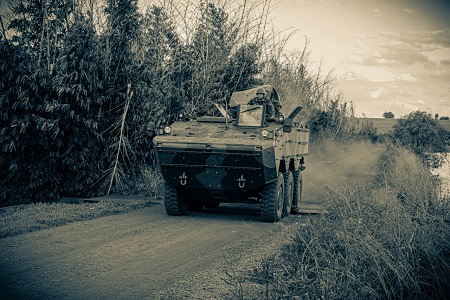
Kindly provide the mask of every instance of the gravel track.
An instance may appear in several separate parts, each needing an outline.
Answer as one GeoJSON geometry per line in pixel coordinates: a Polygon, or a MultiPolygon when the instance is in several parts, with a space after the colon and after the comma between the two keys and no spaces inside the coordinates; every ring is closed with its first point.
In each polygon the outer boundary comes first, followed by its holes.
{"type": "Polygon", "coordinates": [[[38,231],[8,238],[0,239],[2,254],[0,258],[0,289],[3,299],[159,299],[164,291],[205,271],[220,271],[226,262],[225,257],[229,259],[240,258],[260,247],[267,247],[271,240],[281,233],[285,225],[297,222],[301,217],[292,216],[277,224],[263,223],[260,219],[259,206],[245,205],[225,205],[219,209],[209,210],[180,217],[170,217],[166,215],[162,203],[154,206],[119,215],[110,216],[92,220],[74,223],[46,230],[38,231]]]}

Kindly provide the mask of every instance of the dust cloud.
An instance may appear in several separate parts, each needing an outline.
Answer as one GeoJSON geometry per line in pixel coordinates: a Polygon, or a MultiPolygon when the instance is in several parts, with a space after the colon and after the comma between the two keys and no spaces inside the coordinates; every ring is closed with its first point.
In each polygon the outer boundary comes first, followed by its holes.
{"type": "Polygon", "coordinates": [[[309,149],[310,153],[305,159],[305,163],[306,169],[303,173],[303,196],[302,200],[303,206],[302,213],[314,213],[318,212],[325,207],[326,201],[330,196],[330,193],[340,193],[346,190],[351,190],[362,186],[371,185],[379,169],[380,157],[386,146],[365,142],[347,142],[345,143],[327,140],[322,142],[312,144],[309,149]]]}

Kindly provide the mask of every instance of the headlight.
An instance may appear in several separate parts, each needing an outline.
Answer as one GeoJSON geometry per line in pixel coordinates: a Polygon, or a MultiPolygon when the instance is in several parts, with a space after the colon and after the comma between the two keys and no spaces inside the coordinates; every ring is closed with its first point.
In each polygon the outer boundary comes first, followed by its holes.
{"type": "Polygon", "coordinates": [[[268,138],[269,132],[267,130],[263,129],[261,132],[262,137],[266,138],[267,136],[268,138]]]}
{"type": "Polygon", "coordinates": [[[167,126],[165,127],[164,128],[164,133],[166,134],[170,134],[171,132],[171,127],[167,126]]]}

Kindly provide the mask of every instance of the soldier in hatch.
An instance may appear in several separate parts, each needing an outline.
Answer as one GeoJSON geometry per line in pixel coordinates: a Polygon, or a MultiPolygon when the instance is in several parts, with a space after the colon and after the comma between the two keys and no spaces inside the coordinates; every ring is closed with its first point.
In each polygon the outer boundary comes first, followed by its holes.
{"type": "Polygon", "coordinates": [[[273,104],[269,99],[265,97],[265,93],[264,89],[261,88],[256,91],[256,97],[252,99],[247,103],[250,105],[264,105],[266,108],[266,119],[269,120],[274,120],[275,118],[275,108],[273,104]]]}

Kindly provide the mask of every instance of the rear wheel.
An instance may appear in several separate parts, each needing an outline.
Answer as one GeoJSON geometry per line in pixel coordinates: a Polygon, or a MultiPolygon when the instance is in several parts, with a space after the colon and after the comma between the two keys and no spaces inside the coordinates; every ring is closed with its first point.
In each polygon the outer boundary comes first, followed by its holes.
{"type": "Polygon", "coordinates": [[[282,173],[278,173],[278,178],[274,181],[269,183],[264,186],[261,196],[261,216],[264,222],[278,222],[281,218],[283,209],[284,195],[284,181],[282,173]]]}
{"type": "Polygon", "coordinates": [[[176,216],[185,215],[187,211],[188,207],[188,202],[182,196],[181,192],[176,190],[178,189],[175,186],[165,180],[164,187],[164,201],[165,209],[167,214],[176,216]]]}
{"type": "Polygon", "coordinates": [[[293,199],[292,203],[291,214],[298,214],[299,212],[299,205],[301,204],[302,196],[302,182],[303,184],[302,177],[302,172],[299,170],[294,170],[293,173],[294,188],[293,189],[293,199]]]}
{"type": "Polygon", "coordinates": [[[286,217],[290,215],[293,200],[294,188],[294,180],[293,175],[291,171],[287,171],[283,176],[284,178],[284,185],[285,189],[284,198],[283,213],[283,217],[286,217]]]}

